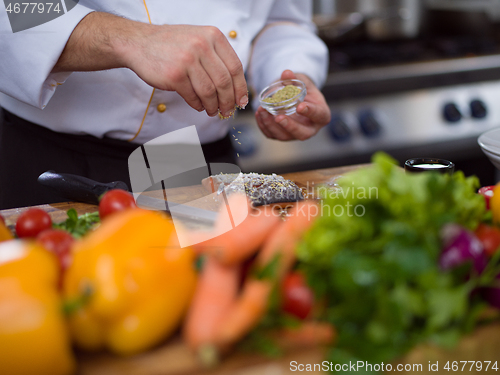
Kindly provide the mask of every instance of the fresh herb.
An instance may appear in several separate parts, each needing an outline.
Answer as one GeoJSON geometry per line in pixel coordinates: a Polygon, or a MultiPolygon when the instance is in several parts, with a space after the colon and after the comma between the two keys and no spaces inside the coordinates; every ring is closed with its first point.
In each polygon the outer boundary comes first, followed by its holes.
{"type": "Polygon", "coordinates": [[[74,314],[79,311],[86,306],[87,306],[91,299],[94,294],[94,290],[92,286],[88,284],[83,284],[81,290],[81,294],[75,298],[65,300],[62,307],[63,308],[63,312],[65,316],[70,316],[74,314]]]}
{"type": "Polygon", "coordinates": [[[252,273],[255,278],[259,280],[268,280],[275,281],[277,277],[281,258],[279,252],[266,264],[262,266],[258,267],[252,267],[252,273]]]}
{"type": "Polygon", "coordinates": [[[281,357],[284,353],[283,349],[277,344],[275,338],[271,335],[269,330],[259,327],[251,331],[238,345],[238,349],[244,352],[251,353],[258,353],[268,358],[273,359],[281,357]]]}
{"type": "Polygon", "coordinates": [[[67,218],[64,222],[52,225],[54,228],[59,229],[66,230],[76,238],[80,238],[96,226],[96,224],[100,222],[99,214],[98,212],[86,213],[82,215],[78,216],[77,211],[72,208],[67,211],[67,218]]]}
{"type": "Polygon", "coordinates": [[[464,267],[446,272],[440,270],[438,264],[441,247],[439,232],[444,223],[457,223],[473,230],[485,215],[484,198],[474,192],[479,185],[476,177],[465,178],[462,172],[449,175],[434,173],[406,174],[387,154],[379,153],[374,156],[372,166],[352,173],[340,181],[341,190],[328,191],[322,206],[322,216],[315,223],[299,247],[298,254],[309,283],[320,298],[325,298],[327,302],[326,319],[337,327],[339,336],[336,347],[332,349],[328,359],[336,364],[359,360],[375,363],[392,360],[402,355],[417,344],[425,341],[447,346],[455,344],[462,333],[474,326],[478,313],[483,307],[482,302],[470,298],[471,292],[479,283],[477,276],[466,277],[464,267]]]}

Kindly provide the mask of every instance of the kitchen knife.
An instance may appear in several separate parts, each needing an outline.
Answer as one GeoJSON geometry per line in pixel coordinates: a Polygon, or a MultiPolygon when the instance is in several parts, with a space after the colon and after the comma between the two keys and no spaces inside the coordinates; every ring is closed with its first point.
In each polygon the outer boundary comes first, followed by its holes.
{"type": "Polygon", "coordinates": [[[171,202],[144,195],[141,195],[137,198],[136,203],[139,207],[147,209],[163,210],[180,219],[186,219],[191,221],[202,222],[210,224],[214,224],[217,218],[217,212],[195,207],[171,202]]]}
{"type": "Polygon", "coordinates": [[[71,174],[61,173],[57,173],[53,171],[48,171],[41,174],[38,178],[38,182],[42,185],[46,186],[54,190],[62,197],[70,200],[97,205],[99,202],[99,197],[107,191],[114,189],[120,189],[129,191],[127,184],[121,181],[117,181],[108,183],[103,183],[95,181],[85,177],[71,174]]]}
{"type": "MultiPolygon", "coordinates": [[[[118,181],[107,183],[103,183],[81,176],[63,173],[57,173],[53,171],[46,171],[38,177],[38,182],[43,185],[55,190],[61,197],[74,201],[98,205],[100,196],[109,190],[116,189],[121,189],[129,191],[128,187],[123,181],[118,181]]],[[[217,216],[217,212],[191,206],[183,204],[179,204],[141,194],[136,201],[137,205],[142,208],[165,211],[171,214],[173,213],[176,217],[192,221],[201,222],[212,224],[216,221],[217,216]]]]}

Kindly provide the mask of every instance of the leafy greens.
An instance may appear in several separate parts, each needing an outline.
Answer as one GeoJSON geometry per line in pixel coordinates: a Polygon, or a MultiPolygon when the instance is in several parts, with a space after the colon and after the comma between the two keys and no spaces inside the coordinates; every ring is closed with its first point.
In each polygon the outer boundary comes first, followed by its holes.
{"type": "Polygon", "coordinates": [[[337,327],[339,335],[336,347],[332,349],[328,359],[336,364],[359,360],[377,363],[393,360],[424,340],[444,345],[453,345],[464,331],[471,327],[483,305],[469,297],[478,280],[474,275],[467,279],[468,266],[446,272],[439,270],[438,263],[441,247],[439,232],[444,224],[454,222],[473,230],[485,215],[485,198],[475,193],[479,183],[476,177],[465,178],[462,172],[446,175],[435,173],[406,174],[391,157],[383,153],[376,153],[373,158],[373,165],[353,172],[340,180],[341,190],[325,190],[326,197],[321,205],[322,213],[298,248],[298,256],[310,284],[318,295],[327,301],[326,319],[337,327]]]}
{"type": "Polygon", "coordinates": [[[73,207],[66,212],[68,217],[63,223],[53,224],[53,227],[57,229],[61,229],[66,231],[73,235],[75,238],[79,238],[83,237],[86,233],[95,227],[100,221],[99,214],[98,212],[86,213],[78,216],[77,212],[73,207]]]}

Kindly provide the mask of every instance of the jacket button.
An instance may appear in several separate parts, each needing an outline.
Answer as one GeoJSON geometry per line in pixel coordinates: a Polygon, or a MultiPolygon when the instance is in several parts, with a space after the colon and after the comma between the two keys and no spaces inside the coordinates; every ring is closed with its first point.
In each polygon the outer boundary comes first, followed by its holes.
{"type": "Polygon", "coordinates": [[[235,39],[237,36],[237,32],[235,30],[231,30],[229,33],[229,37],[233,39],[235,39]]]}
{"type": "Polygon", "coordinates": [[[166,107],[167,108],[165,104],[161,103],[159,104],[158,104],[157,108],[158,112],[162,113],[166,111],[166,107]]]}

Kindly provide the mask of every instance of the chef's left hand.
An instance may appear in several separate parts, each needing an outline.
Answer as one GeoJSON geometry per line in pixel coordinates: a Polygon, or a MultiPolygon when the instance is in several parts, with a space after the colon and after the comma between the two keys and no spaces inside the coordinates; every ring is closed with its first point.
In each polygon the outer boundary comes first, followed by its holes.
{"type": "Polygon", "coordinates": [[[283,141],[294,140],[305,140],[313,136],[324,126],[330,122],[331,115],[330,110],[323,95],[311,80],[306,75],[298,73],[296,74],[289,70],[285,70],[281,76],[281,80],[292,79],[297,79],[301,80],[306,84],[307,94],[303,102],[297,106],[297,112],[291,116],[283,115],[273,116],[261,107],[258,108],[255,115],[259,127],[264,134],[269,138],[283,141]]]}

